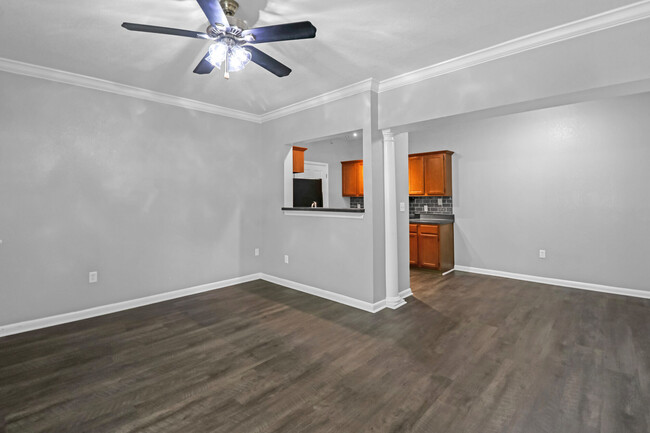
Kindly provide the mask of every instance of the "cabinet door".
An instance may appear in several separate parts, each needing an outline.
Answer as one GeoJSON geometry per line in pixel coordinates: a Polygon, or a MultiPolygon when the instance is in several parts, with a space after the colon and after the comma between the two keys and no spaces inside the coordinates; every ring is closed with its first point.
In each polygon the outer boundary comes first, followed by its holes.
{"type": "Polygon", "coordinates": [[[341,163],[342,165],[342,195],[345,197],[352,197],[357,196],[358,183],[358,179],[356,166],[356,162],[350,162],[346,161],[341,163]]]}
{"type": "Polygon", "coordinates": [[[445,169],[445,154],[435,154],[433,155],[426,155],[424,158],[424,177],[425,191],[426,195],[435,196],[446,196],[445,183],[446,176],[445,169]]]}
{"type": "Polygon", "coordinates": [[[410,156],[408,160],[409,191],[409,195],[425,195],[424,180],[424,158],[421,156],[410,156]]]}
{"type": "Polygon", "coordinates": [[[293,173],[304,173],[304,154],[307,149],[302,147],[293,146],[292,153],[293,151],[293,173]]]}
{"type": "Polygon", "coordinates": [[[409,232],[410,238],[410,264],[413,265],[418,265],[418,234],[416,233],[411,232],[410,234],[409,232]]]}
{"type": "Polygon", "coordinates": [[[418,244],[419,266],[421,267],[433,269],[439,269],[439,235],[433,234],[426,234],[420,233],[418,237],[418,244]]]}
{"type": "Polygon", "coordinates": [[[363,197],[364,193],[363,168],[363,162],[358,162],[356,165],[357,187],[357,196],[363,197]]]}

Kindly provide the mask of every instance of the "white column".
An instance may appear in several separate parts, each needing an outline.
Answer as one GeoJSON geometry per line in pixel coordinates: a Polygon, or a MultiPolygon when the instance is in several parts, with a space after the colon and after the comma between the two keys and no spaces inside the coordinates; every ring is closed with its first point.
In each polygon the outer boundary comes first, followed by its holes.
{"type": "Polygon", "coordinates": [[[399,296],[398,281],[398,246],[397,223],[396,175],[395,146],[394,133],[388,129],[382,131],[383,135],[384,165],[384,201],[385,217],[384,221],[385,225],[385,257],[386,279],[386,307],[394,309],[401,307],[406,302],[399,296]]]}

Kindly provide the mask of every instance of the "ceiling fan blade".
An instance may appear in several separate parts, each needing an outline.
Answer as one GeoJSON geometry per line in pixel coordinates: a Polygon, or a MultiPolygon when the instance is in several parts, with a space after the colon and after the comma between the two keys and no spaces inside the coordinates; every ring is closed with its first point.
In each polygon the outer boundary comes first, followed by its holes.
{"type": "Polygon", "coordinates": [[[246,45],[246,49],[251,52],[251,61],[257,64],[272,73],[279,77],[283,77],[289,75],[292,71],[292,70],[272,57],[268,55],[254,47],[246,45]]]}
{"type": "Polygon", "coordinates": [[[199,74],[209,74],[213,70],[215,66],[206,59],[209,57],[210,53],[208,52],[202,59],[198,64],[193,71],[194,73],[199,74]]]}
{"type": "Polygon", "coordinates": [[[317,30],[310,21],[302,21],[304,22],[299,22],[261,27],[249,29],[242,32],[243,36],[253,34],[256,40],[248,42],[253,44],[279,41],[301,39],[314,38],[317,30]]]}
{"type": "Polygon", "coordinates": [[[155,26],[141,24],[129,23],[125,22],[121,24],[125,29],[133,31],[148,32],[153,33],[173,35],[180,36],[203,39],[210,39],[210,37],[205,33],[187,30],[155,26]]]}
{"type": "Polygon", "coordinates": [[[229,23],[227,18],[218,0],[197,0],[198,4],[199,4],[211,25],[217,24],[218,23],[226,27],[229,27],[229,23]]]}

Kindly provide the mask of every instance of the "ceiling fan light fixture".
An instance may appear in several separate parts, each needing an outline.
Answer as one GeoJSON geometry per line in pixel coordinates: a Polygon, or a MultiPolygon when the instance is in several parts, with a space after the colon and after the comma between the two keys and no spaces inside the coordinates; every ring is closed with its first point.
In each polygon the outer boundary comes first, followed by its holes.
{"type": "Polygon", "coordinates": [[[245,67],[251,60],[251,52],[240,46],[235,46],[230,49],[229,58],[229,72],[239,71],[245,68],[245,67]]]}
{"type": "Polygon", "coordinates": [[[234,17],[239,5],[237,0],[197,0],[198,4],[203,11],[209,24],[204,32],[125,22],[121,26],[128,30],[142,32],[172,35],[214,41],[192,72],[202,75],[210,74],[214,68],[222,69],[221,66],[224,62],[223,75],[227,80],[230,71],[238,71],[244,69],[249,62],[253,62],[278,77],[286,77],[291,73],[291,69],[277,60],[260,50],[254,45],[265,43],[314,38],[317,30],[310,21],[305,21],[250,28],[244,20],[234,17]]]}
{"type": "Polygon", "coordinates": [[[206,60],[216,67],[220,69],[221,64],[225,59],[229,48],[227,44],[222,41],[212,44],[209,48],[209,55],[206,60]]]}
{"type": "Polygon", "coordinates": [[[228,72],[234,72],[242,70],[251,60],[251,52],[238,45],[232,45],[222,40],[210,46],[207,61],[219,69],[221,69],[221,66],[228,56],[228,72]]]}

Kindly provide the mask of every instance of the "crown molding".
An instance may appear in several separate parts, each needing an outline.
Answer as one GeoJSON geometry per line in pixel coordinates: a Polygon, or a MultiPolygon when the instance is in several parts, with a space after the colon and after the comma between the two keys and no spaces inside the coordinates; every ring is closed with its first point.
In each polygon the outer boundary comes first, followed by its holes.
{"type": "Polygon", "coordinates": [[[120,95],[203,112],[256,123],[261,123],[261,116],[254,114],[194,100],[153,91],[87,76],[36,65],[21,62],[0,57],[0,70],[11,73],[87,88],[120,95]]]}
{"type": "Polygon", "coordinates": [[[64,71],[21,62],[0,57],[0,71],[33,77],[106,92],[217,115],[260,124],[349,97],[367,92],[381,93],[409,85],[537,48],[640,20],[650,18],[650,0],[635,3],[505,42],[500,44],[378,82],[372,78],[289,105],[260,115],[185,98],[64,71]]]}
{"type": "Polygon", "coordinates": [[[370,78],[360,82],[325,93],[266,113],[261,115],[261,119],[262,123],[300,112],[305,110],[323,105],[352,96],[368,92],[378,92],[378,84],[375,79],[370,78]]]}
{"type": "Polygon", "coordinates": [[[553,44],[643,19],[650,18],[650,0],[645,0],[575,21],[524,36],[436,64],[400,75],[379,82],[379,93],[385,92],[447,74],[544,46],[553,44]]]}

